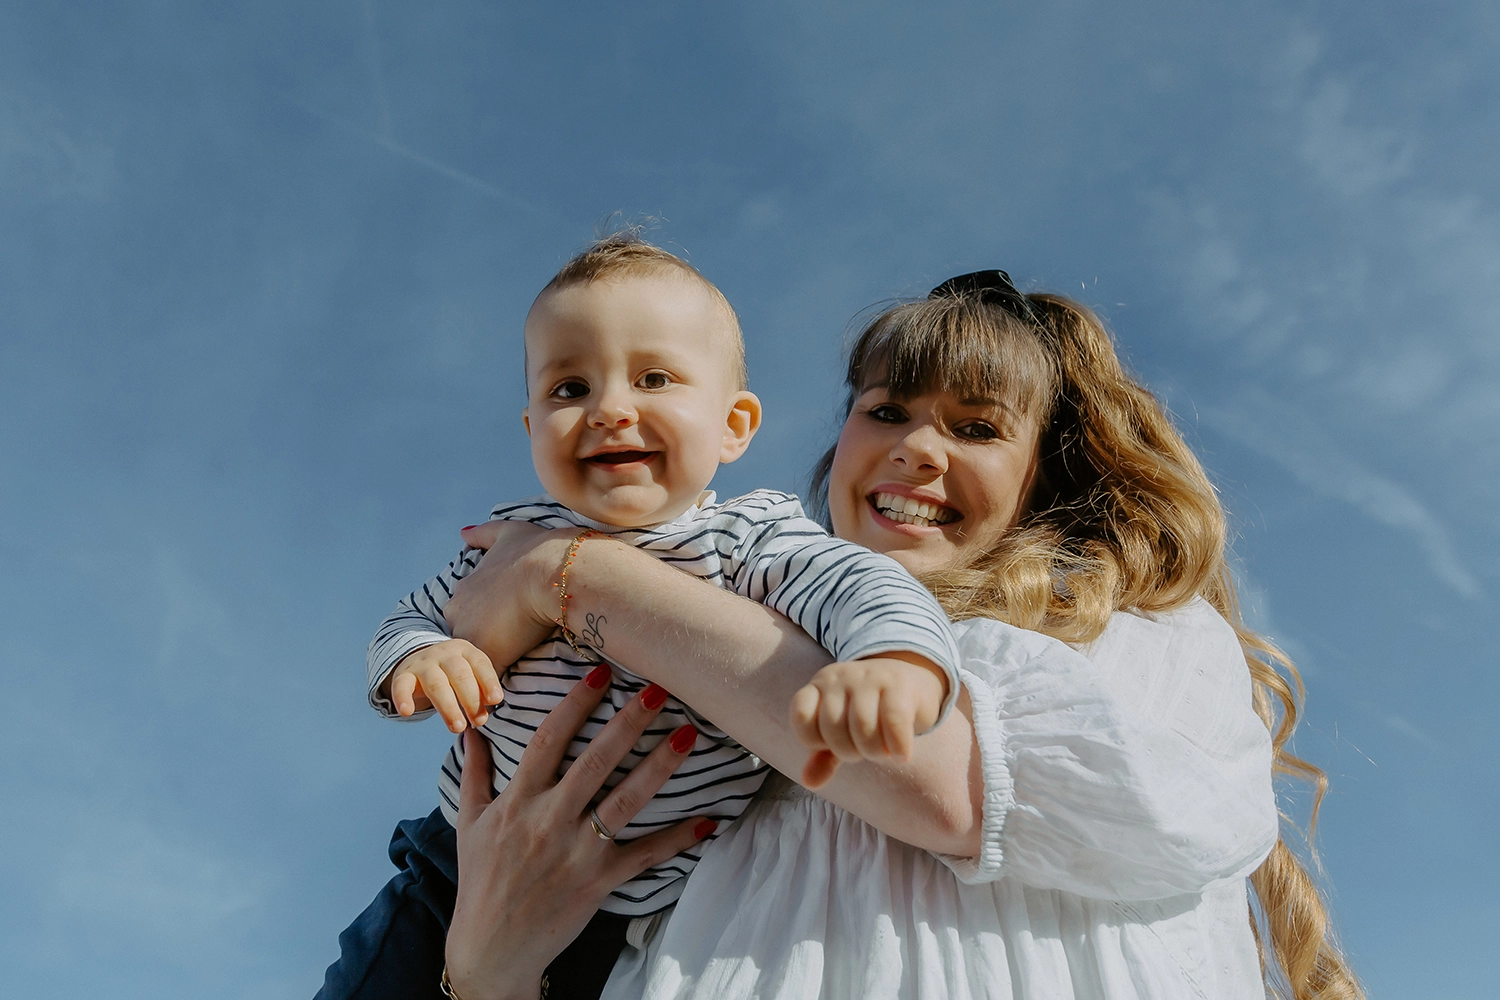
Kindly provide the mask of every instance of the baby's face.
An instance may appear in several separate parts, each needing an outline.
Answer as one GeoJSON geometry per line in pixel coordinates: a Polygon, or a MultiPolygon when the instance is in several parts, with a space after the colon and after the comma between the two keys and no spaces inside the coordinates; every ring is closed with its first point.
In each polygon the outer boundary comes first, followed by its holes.
{"type": "Polygon", "coordinates": [[[620,527],[640,527],[671,520],[692,506],[721,463],[735,460],[744,451],[760,422],[759,400],[736,385],[736,356],[730,320],[708,290],[690,276],[664,271],[581,282],[544,294],[532,308],[525,326],[529,404],[523,415],[530,436],[535,470],[551,496],[586,517],[620,527]]]}

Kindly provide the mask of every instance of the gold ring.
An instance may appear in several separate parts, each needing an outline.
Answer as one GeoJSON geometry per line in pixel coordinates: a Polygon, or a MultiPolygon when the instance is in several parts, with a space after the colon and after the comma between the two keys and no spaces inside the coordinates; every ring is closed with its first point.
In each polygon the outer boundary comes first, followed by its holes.
{"type": "Polygon", "coordinates": [[[591,808],[590,813],[590,822],[594,832],[601,840],[608,841],[614,841],[614,835],[609,832],[600,819],[595,808],[591,808]]]}

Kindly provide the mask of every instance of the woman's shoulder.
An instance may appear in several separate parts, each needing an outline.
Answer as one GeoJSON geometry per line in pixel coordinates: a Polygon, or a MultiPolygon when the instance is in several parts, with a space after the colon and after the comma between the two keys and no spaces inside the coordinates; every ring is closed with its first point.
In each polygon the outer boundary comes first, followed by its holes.
{"type": "Polygon", "coordinates": [[[1071,649],[1066,644],[1055,638],[994,619],[979,617],[953,622],[952,631],[964,659],[987,660],[991,661],[1019,656],[1029,659],[1053,651],[1071,649]]]}
{"type": "Polygon", "coordinates": [[[1165,611],[1120,610],[1113,613],[1103,633],[1096,639],[1082,647],[1089,657],[1097,661],[1132,652],[1161,655],[1170,651],[1198,654],[1225,654],[1237,659],[1241,656],[1238,637],[1233,627],[1213,605],[1199,595],[1181,607],[1165,611]]]}
{"type": "Polygon", "coordinates": [[[1236,631],[1217,609],[1200,597],[1181,607],[1166,612],[1116,612],[1102,635],[1082,650],[1097,666],[1106,682],[1123,700],[1163,711],[1179,711],[1195,704],[1206,722],[1218,717],[1227,705],[1251,705],[1251,681],[1236,631]]]}
{"type": "Polygon", "coordinates": [[[1180,680],[1187,675],[1231,685],[1249,684],[1236,631],[1210,603],[1198,597],[1181,607],[1164,612],[1120,611],[1113,613],[1103,633],[1091,642],[1074,646],[1054,638],[993,619],[979,618],[954,623],[953,630],[967,670],[989,681],[1027,664],[1047,672],[1077,672],[1081,661],[1088,661],[1087,673],[1113,681],[1128,681],[1128,686],[1150,688],[1171,676],[1180,680]]]}

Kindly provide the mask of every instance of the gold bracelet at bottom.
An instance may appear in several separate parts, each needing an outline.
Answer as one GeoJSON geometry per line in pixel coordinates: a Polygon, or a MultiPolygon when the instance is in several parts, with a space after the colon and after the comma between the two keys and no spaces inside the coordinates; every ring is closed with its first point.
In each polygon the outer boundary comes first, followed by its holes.
{"type": "MultiPolygon", "coordinates": [[[[444,996],[452,1000],[463,1000],[454,989],[449,978],[447,968],[445,963],[440,979],[440,988],[444,996]]],[[[544,974],[540,983],[539,1000],[548,1000],[550,984],[548,977],[544,974]]]]}

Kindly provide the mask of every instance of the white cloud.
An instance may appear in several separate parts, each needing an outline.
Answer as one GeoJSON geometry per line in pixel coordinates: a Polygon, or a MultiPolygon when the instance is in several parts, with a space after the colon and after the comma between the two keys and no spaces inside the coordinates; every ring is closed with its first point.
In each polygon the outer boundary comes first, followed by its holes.
{"type": "Polygon", "coordinates": [[[162,944],[166,949],[217,937],[221,925],[258,907],[267,893],[268,879],[177,831],[163,831],[141,819],[111,814],[89,807],[77,809],[61,825],[62,844],[49,904],[70,917],[93,918],[162,944]]]}
{"type": "Polygon", "coordinates": [[[108,194],[116,179],[113,148],[103,137],[68,123],[60,111],[46,102],[12,89],[0,88],[0,192],[11,191],[30,199],[62,200],[75,198],[98,199],[108,194]]]}
{"type": "Polygon", "coordinates": [[[1436,575],[1462,595],[1480,594],[1476,573],[1459,558],[1456,538],[1500,531],[1500,509],[1483,498],[1500,495],[1500,219],[1500,211],[1485,191],[1465,190],[1418,162],[1418,151],[1440,147],[1441,137],[1415,106],[1393,109],[1368,85],[1360,66],[1339,62],[1332,47],[1303,29],[1290,29],[1281,49],[1266,58],[1258,94],[1222,116],[1237,132],[1222,142],[1206,137],[1190,184],[1150,190],[1145,200],[1161,269],[1178,287],[1182,315],[1218,368],[1226,400],[1211,408],[1221,429],[1280,463],[1311,489],[1355,506],[1378,523],[1417,539],[1436,575]]]}
{"type": "Polygon", "coordinates": [[[1282,466],[1306,487],[1323,496],[1350,504],[1375,522],[1412,536],[1420,545],[1435,576],[1464,597],[1477,598],[1481,593],[1480,583],[1459,558],[1449,529],[1403,484],[1358,464],[1321,429],[1321,422],[1287,400],[1277,399],[1258,389],[1248,389],[1232,398],[1199,407],[1204,422],[1282,466]]]}

